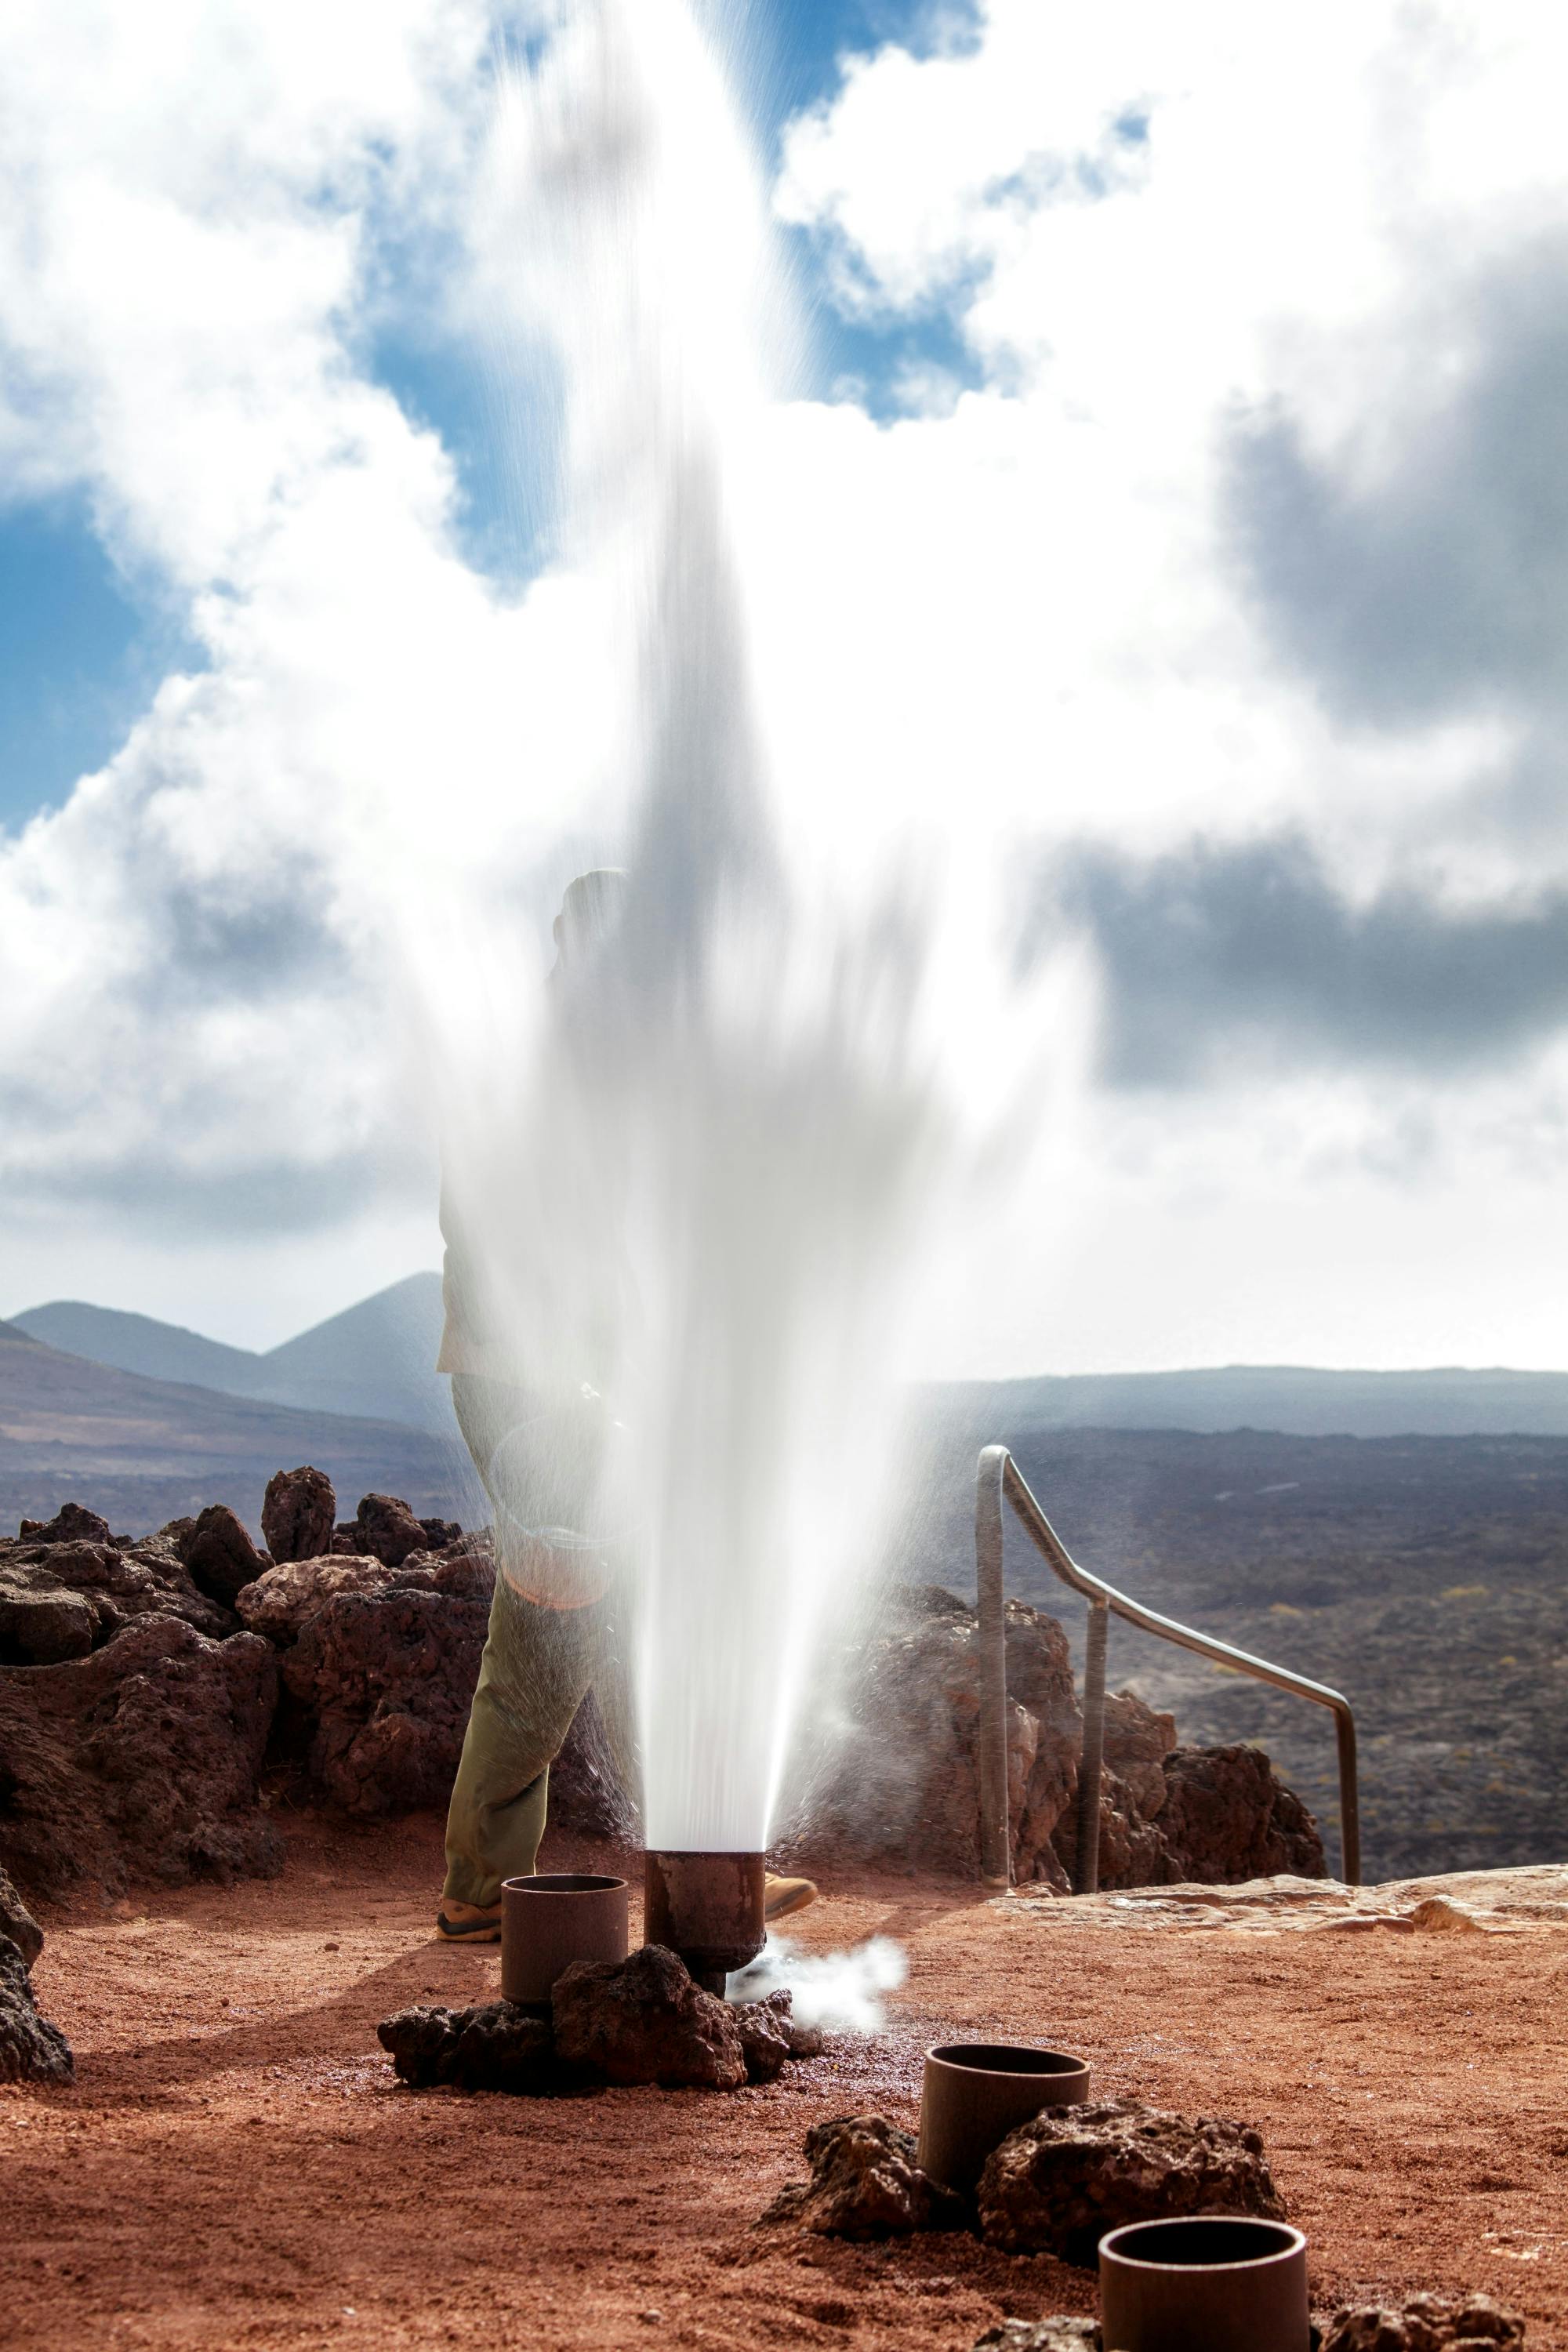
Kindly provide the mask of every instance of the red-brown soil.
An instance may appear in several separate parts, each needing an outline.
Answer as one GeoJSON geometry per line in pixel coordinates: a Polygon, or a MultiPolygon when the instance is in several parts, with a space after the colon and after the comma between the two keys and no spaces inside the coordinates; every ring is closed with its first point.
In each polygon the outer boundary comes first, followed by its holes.
{"type": "MultiPolygon", "coordinates": [[[[869,2248],[752,2231],[752,2221],[784,2179],[800,2175],[805,2126],[831,2114],[871,2106],[912,2124],[922,2042],[958,2029],[1054,2041],[1093,2056],[1100,2087],[1258,2124],[1291,2212],[1311,2237],[1318,2301],[1436,2286],[1483,2285],[1527,2315],[1531,2352],[1568,2352],[1567,1928],[1544,1923],[1499,1936],[1307,1932],[1096,1924],[1071,1903],[987,1906],[966,1889],[908,1880],[837,1886],[792,1926],[801,1944],[826,1950],[886,1933],[908,1946],[911,1974],[885,2037],[834,2040],[827,2057],[730,2096],[626,2089],[556,2104],[400,2089],[374,2040],[378,2019],[408,2001],[491,1998],[497,1953],[437,1948],[427,1937],[440,1868],[438,1827],[427,1819],[352,1835],[307,1819],[292,1825],[287,1873],[276,1882],[148,1895],[110,1919],[54,1919],[34,1978],[42,2006],[71,2036],[80,2078],[74,2092],[0,2091],[0,2343],[32,2347],[417,2346],[870,2345],[963,2352],[999,2315],[1093,2309],[1093,2282],[1045,2258],[1006,2258],[954,2234],[869,2248]]],[[[553,1867],[586,1858],[558,1845],[553,1867]]]]}

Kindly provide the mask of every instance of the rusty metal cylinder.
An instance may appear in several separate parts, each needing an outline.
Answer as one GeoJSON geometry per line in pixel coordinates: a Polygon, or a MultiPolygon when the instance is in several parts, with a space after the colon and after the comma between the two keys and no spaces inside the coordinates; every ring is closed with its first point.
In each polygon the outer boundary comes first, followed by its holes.
{"type": "Polygon", "coordinates": [[[1120,2352],[1309,2352],[1310,2338],[1306,2239],[1298,2229],[1257,2218],[1212,2215],[1130,2224],[1111,2231],[1099,2242],[1102,2339],[1120,2352]]]}
{"type": "Polygon", "coordinates": [[[699,1984],[721,1994],[725,1977],[754,1958],[765,1942],[764,1901],[765,1879],[764,1856],[758,1853],[647,1852],[645,1858],[645,1941],[677,1951],[699,1984]]]}
{"type": "Polygon", "coordinates": [[[623,1878],[579,1874],[542,1874],[504,1880],[501,1892],[501,1990],[503,2000],[524,2006],[547,2006],[555,1979],[576,1960],[622,1962],[628,1949],[628,1886],[623,1878]]]}
{"type": "Polygon", "coordinates": [[[952,2043],[933,2046],[926,2052],[921,2105],[918,2162],[924,2171],[945,2186],[967,2195],[973,2191],[988,2156],[1012,2130],[1048,2107],[1081,2103],[1089,2096],[1090,2069],[1087,2060],[1062,2052],[1018,2044],[952,2043]]]}

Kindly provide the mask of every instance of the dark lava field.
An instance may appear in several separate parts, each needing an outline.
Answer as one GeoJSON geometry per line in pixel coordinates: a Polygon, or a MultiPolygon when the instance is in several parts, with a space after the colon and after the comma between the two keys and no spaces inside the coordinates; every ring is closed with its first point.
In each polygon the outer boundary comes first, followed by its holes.
{"type": "MultiPolygon", "coordinates": [[[[1021,1431],[1012,1444],[1026,1478],[1076,1559],[1149,1605],[1342,1690],[1356,1710],[1361,1745],[1363,1875],[1369,1880],[1563,1858],[1562,1790],[1568,1769],[1568,1440],[1558,1438],[1300,1438],[1275,1434],[1021,1431]]],[[[1317,1813],[1337,1854],[1337,1789],[1331,1717],[1323,1711],[1112,1622],[1110,1678],[1174,1711],[1184,1740],[1259,1740],[1317,1813]]],[[[1007,1588],[1060,1613],[1077,1641],[1083,1605],[1062,1587],[1015,1527],[1008,1529],[1007,1588]]],[[[964,1556],[967,1534],[948,1476],[930,1566],[964,1556]]]]}

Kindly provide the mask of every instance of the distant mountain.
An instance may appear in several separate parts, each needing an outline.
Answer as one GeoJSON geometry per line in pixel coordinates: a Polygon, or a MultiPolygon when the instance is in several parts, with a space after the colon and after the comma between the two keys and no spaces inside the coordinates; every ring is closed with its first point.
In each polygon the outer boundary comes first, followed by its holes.
{"type": "Polygon", "coordinates": [[[441,1276],[433,1271],[415,1274],[317,1325],[257,1359],[262,1371],[249,1392],[309,1408],[406,1422],[416,1426],[456,1435],[447,1378],[434,1371],[443,1324],[441,1276]]]}
{"type": "MultiPolygon", "coordinates": [[[[1051,1376],[935,1385],[926,1391],[942,1421],[978,1434],[1005,1435],[1057,1429],[1173,1430],[1212,1434],[1249,1428],[1289,1435],[1359,1436],[1568,1435],[1568,1372],[1449,1369],[1379,1372],[1285,1366],[1232,1366],[1155,1372],[1051,1376]]],[[[130,1372],[318,1412],[395,1422],[446,1437],[456,1436],[447,1380],[434,1371],[442,1322],[440,1276],[432,1272],[415,1274],[264,1353],[234,1348],[154,1318],[62,1300],[12,1317],[12,1327],[56,1349],[130,1372]]]]}
{"type": "Polygon", "coordinates": [[[247,1379],[265,1360],[254,1353],[209,1339],[195,1332],[142,1315],[100,1307],[78,1301],[58,1301],[25,1312],[6,1327],[54,1349],[101,1364],[155,1379],[196,1384],[214,1390],[247,1393],[247,1379]]]}
{"type": "Polygon", "coordinates": [[[70,1301],[51,1302],[12,1318],[12,1328],[47,1345],[102,1365],[153,1379],[191,1383],[231,1395],[261,1399],[305,1410],[398,1422],[444,1436],[455,1435],[447,1380],[434,1371],[442,1322],[441,1279],[436,1273],[419,1272],[268,1351],[258,1352],[235,1348],[149,1317],[70,1301]]]}
{"type": "Polygon", "coordinates": [[[1451,1369],[1386,1371],[1340,1370],[1289,1366],[1233,1366],[1145,1373],[1043,1376],[998,1381],[942,1384],[931,1391],[941,1412],[971,1429],[999,1435],[1055,1429],[1169,1430],[1216,1434],[1247,1429],[1305,1436],[1568,1436],[1568,1372],[1451,1369]]]}
{"type": "Polygon", "coordinates": [[[483,1514],[460,1447],[433,1434],[384,1420],[305,1412],[197,1386],[154,1380],[58,1350],[13,1326],[0,1324],[0,1528],[24,1516],[47,1518],[68,1498],[100,1510],[118,1527],[137,1533],[212,1501],[227,1501],[257,1531],[266,1479],[277,1469],[310,1462],[331,1475],[346,1517],[365,1491],[389,1491],[405,1497],[420,1515],[454,1516],[470,1523],[483,1514]]]}

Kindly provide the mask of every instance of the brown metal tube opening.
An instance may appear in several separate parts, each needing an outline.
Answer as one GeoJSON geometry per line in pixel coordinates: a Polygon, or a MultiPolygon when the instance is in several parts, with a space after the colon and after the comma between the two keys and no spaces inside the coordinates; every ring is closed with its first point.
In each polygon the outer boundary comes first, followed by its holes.
{"type": "Polygon", "coordinates": [[[1305,2236],[1287,2224],[1246,2216],[1211,2215],[1124,2225],[1101,2240],[1099,2252],[1103,2340],[1123,2352],[1308,2352],[1310,2336],[1305,2236]]]}
{"type": "Polygon", "coordinates": [[[722,1994],[726,1977],[752,1961],[765,1944],[765,1862],[763,1853],[648,1852],[645,1857],[645,1940],[677,1951],[696,1980],[707,1990],[722,1994]]]}
{"type": "Polygon", "coordinates": [[[1089,2072],[1087,2061],[1067,2053],[1031,2046],[1002,2043],[956,2043],[932,2046],[926,2055],[942,2064],[1004,2077],[1073,2076],[1089,2072]]]}
{"type": "Polygon", "coordinates": [[[626,1958],[629,1938],[627,1882],[613,1876],[584,1874],[540,1874],[504,1880],[501,1891],[501,1990],[503,1999],[522,2007],[548,2005],[555,1979],[575,1961],[616,1962],[626,1958]]]}
{"type": "Polygon", "coordinates": [[[1011,2131],[1048,2107],[1079,2104],[1089,2096],[1090,2069],[1087,2061],[1075,2054],[1032,2045],[993,2043],[952,2043],[931,2047],[926,2053],[921,2095],[918,2162],[931,2177],[964,2194],[973,2189],[988,2156],[1011,2131]]]}

